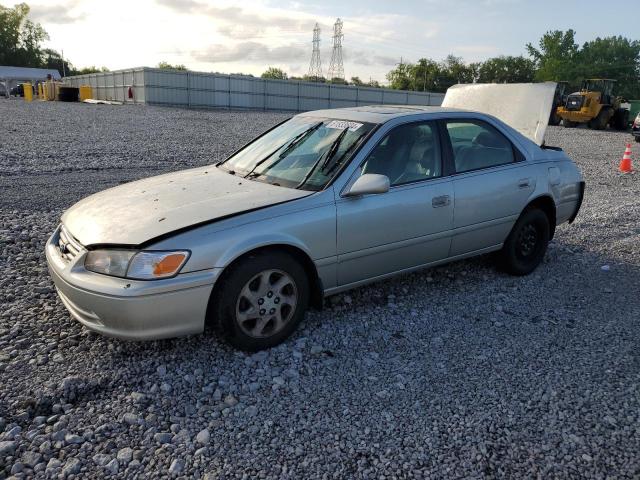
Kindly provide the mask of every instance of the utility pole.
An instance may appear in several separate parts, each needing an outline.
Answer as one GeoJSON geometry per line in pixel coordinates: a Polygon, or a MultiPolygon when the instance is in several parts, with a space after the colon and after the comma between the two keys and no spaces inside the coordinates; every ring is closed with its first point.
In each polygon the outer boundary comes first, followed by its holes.
{"type": "Polygon", "coordinates": [[[66,76],[65,67],[64,56],[64,52],[65,51],[61,50],[62,69],[63,73],[62,76],[63,78],[66,76]]]}

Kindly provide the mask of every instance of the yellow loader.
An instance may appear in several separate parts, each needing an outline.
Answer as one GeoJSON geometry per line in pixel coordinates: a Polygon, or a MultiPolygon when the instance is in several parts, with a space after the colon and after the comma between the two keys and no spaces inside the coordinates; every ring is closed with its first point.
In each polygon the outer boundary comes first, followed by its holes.
{"type": "Polygon", "coordinates": [[[603,130],[609,125],[618,130],[624,130],[628,129],[629,110],[621,107],[623,99],[614,95],[613,91],[616,81],[609,79],[589,79],[583,81],[580,91],[567,96],[566,103],[557,109],[558,116],[562,118],[563,125],[568,128],[573,128],[580,124],[587,124],[590,129],[603,130]]]}

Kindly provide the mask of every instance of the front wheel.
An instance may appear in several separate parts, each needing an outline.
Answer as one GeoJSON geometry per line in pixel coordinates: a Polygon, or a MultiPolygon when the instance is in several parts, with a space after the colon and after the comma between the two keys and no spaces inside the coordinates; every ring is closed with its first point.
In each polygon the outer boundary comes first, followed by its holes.
{"type": "Polygon", "coordinates": [[[546,252],[550,236],[550,228],[549,221],[545,213],[538,209],[534,208],[525,211],[518,220],[506,240],[500,253],[500,267],[508,273],[518,276],[526,275],[532,272],[542,261],[546,252]]]}
{"type": "Polygon", "coordinates": [[[270,251],[248,256],[232,267],[230,271],[219,280],[220,284],[212,299],[212,307],[218,329],[227,342],[238,349],[249,351],[256,351],[276,346],[292,334],[303,319],[309,300],[309,282],[304,268],[292,257],[284,252],[270,251]]]}

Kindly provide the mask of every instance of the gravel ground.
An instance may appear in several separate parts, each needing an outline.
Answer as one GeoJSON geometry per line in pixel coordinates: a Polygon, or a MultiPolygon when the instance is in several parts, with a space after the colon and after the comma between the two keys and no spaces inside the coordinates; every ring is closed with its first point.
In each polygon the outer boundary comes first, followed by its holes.
{"type": "Polygon", "coordinates": [[[640,478],[640,177],[615,171],[629,134],[550,128],[547,144],[562,146],[582,168],[588,185],[584,206],[575,224],[559,228],[542,267],[525,279],[497,273],[487,256],[368,286],[327,300],[324,311],[311,311],[298,334],[279,348],[249,356],[222,345],[211,334],[147,343],[128,343],[93,335],[72,320],[54,293],[46,269],[43,246],[63,210],[87,194],[133,179],[212,162],[286,116],[274,113],[241,113],[126,106],[97,106],[0,100],[0,435],[0,477],[85,477],[202,478],[640,478]]]}

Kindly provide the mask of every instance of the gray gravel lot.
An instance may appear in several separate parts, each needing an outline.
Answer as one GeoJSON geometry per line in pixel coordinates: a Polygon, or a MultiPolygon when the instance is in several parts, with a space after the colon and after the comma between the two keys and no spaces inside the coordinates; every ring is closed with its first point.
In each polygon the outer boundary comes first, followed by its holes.
{"type": "Polygon", "coordinates": [[[93,335],[72,320],[54,293],[46,271],[43,245],[64,209],[88,194],[126,181],[215,161],[283,118],[283,114],[255,112],[191,111],[165,108],[0,101],[0,478],[54,477],[241,478],[640,478],[640,175],[618,175],[616,168],[630,134],[551,128],[546,143],[563,147],[579,164],[587,180],[587,197],[576,223],[559,228],[543,265],[529,277],[515,278],[496,272],[488,256],[368,286],[327,300],[324,311],[311,311],[298,334],[276,349],[249,356],[221,345],[212,334],[148,343],[128,343],[93,335]]]}

